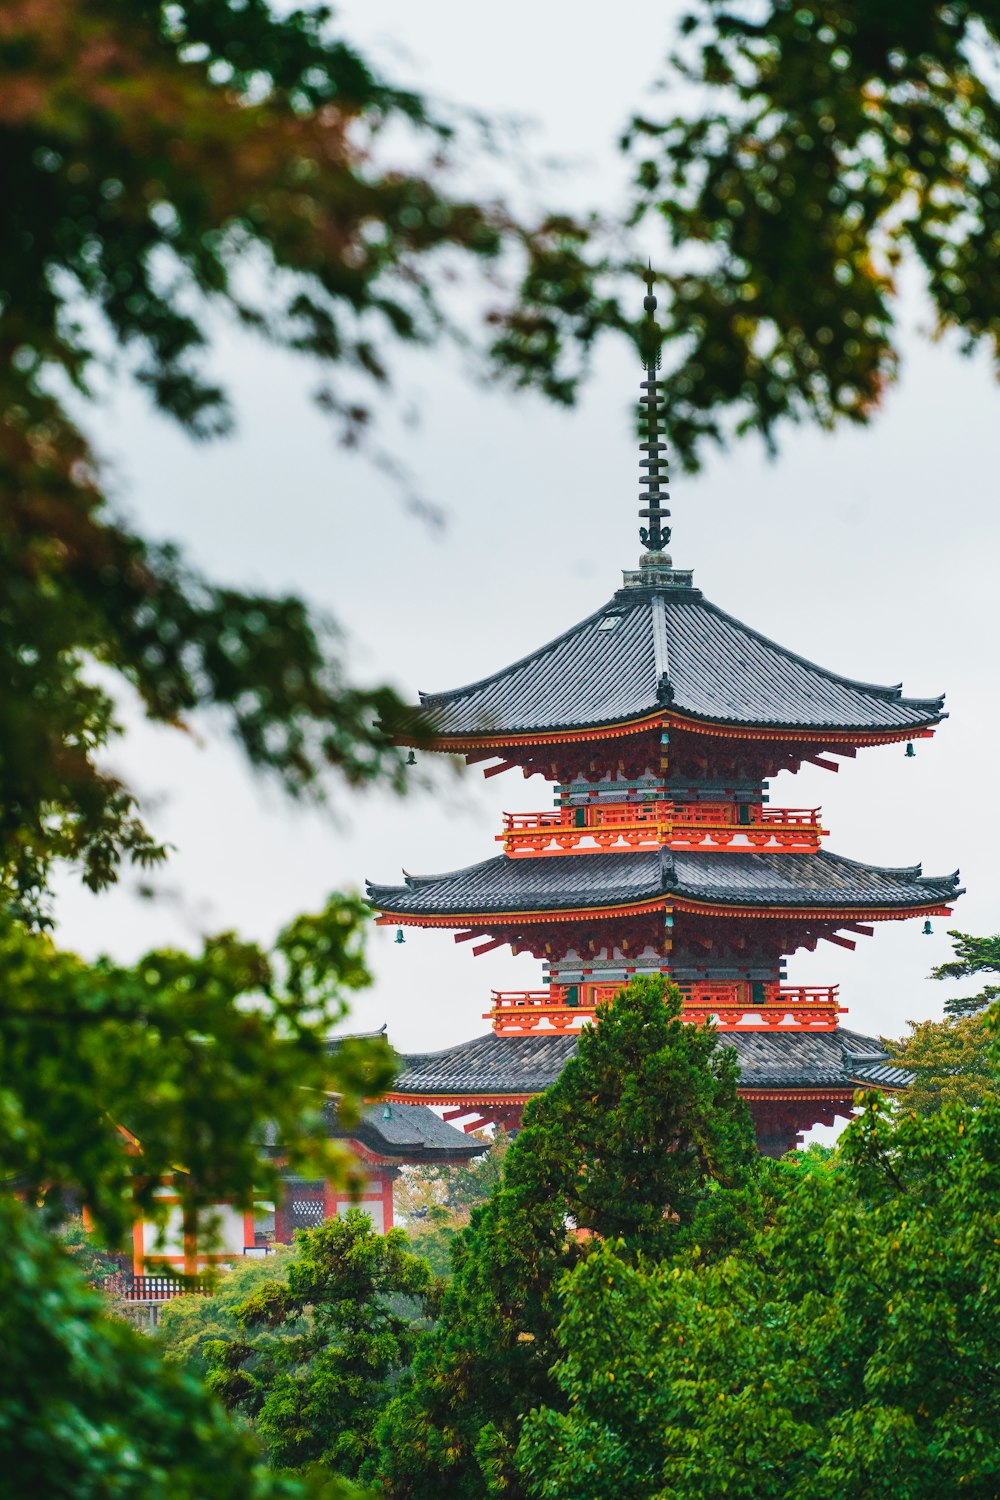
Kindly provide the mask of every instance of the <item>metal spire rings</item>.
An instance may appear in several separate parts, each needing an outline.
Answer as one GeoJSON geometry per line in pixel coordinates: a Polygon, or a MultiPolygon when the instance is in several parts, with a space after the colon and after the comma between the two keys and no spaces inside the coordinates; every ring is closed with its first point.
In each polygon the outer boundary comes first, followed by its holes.
{"type": "Polygon", "coordinates": [[[657,301],[653,293],[654,276],[650,266],[646,274],[647,292],[643,305],[647,315],[644,340],[644,379],[641,383],[640,405],[643,409],[645,440],[641,441],[640,482],[643,486],[640,496],[639,518],[649,524],[640,526],[639,537],[648,552],[661,553],[670,542],[671,530],[664,522],[671,514],[665,503],[669,501],[666,453],[667,444],[661,439],[661,420],[665,414],[660,386],[656,373],[660,363],[660,335],[655,319],[657,301]]]}

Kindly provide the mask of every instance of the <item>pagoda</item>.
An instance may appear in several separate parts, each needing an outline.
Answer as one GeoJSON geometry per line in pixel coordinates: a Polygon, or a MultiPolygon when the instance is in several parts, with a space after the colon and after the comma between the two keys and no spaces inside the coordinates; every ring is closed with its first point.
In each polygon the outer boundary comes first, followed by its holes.
{"type": "Polygon", "coordinates": [[[684,1020],[714,1023],[737,1056],[761,1151],[782,1155],[808,1128],[850,1114],[857,1087],[903,1084],[878,1040],[844,1028],[838,987],[789,984],[786,959],[821,942],[851,949],[880,922],[950,915],[959,875],[923,876],[920,866],[885,869],[827,852],[819,809],[770,806],[767,780],[808,763],[832,769],[862,748],[929,738],[944,717],[943,698],[920,699],[837,675],[774,643],[709,602],[671,558],[659,344],[650,276],[641,403],[640,565],[597,612],[511,666],[466,687],[421,697],[437,751],[462,755],[489,777],[514,768],[556,784],[553,809],[505,816],[498,855],[462,870],[367,887],[379,924],[450,929],[478,955],[503,945],[542,961],[543,988],[492,994],[489,1033],[435,1053],[406,1056],[390,1099],[445,1107],[445,1116],[474,1130],[491,1121],[515,1128],[526,1100],[550,1085],[575,1049],[578,1028],[635,975],[666,974],[682,989],[684,1020]]]}

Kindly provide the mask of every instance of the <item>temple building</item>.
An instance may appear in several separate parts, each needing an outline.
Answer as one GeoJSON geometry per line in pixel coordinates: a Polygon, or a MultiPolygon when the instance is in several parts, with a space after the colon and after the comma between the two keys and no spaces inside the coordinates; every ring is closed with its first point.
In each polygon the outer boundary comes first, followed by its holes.
{"type": "Polygon", "coordinates": [[[462,870],[367,887],[380,924],[450,929],[478,955],[505,944],[542,962],[542,988],[492,994],[488,1033],[438,1052],[405,1057],[390,1099],[445,1108],[445,1117],[473,1129],[492,1121],[516,1128],[525,1102],[552,1082],[575,1049],[577,1029],[633,975],[666,974],[682,989],[685,1019],[714,1022],[740,1059],[741,1081],[763,1152],[782,1155],[810,1127],[849,1115],[857,1087],[901,1084],[878,1040],[842,1026],[839,987],[790,984],[787,958],[822,942],[849,950],[879,922],[950,915],[959,875],[926,876],[919,866],[883,869],[826,851],[820,809],[770,806],[768,779],[807,763],[833,768],[866,747],[928,739],[944,717],[943,698],[920,699],[836,674],[771,641],[710,602],[667,554],[670,532],[654,297],[650,285],[647,308],[640,511],[643,556],[608,602],[563,635],[502,670],[467,686],[421,698],[437,751],[462,755],[490,776],[515,768],[555,783],[553,809],[504,817],[499,854],[462,870]]]}
{"type": "MultiPolygon", "coordinates": [[[[141,1219],[134,1224],[131,1275],[122,1274],[115,1291],[126,1304],[164,1302],[184,1289],[175,1274],[196,1275],[211,1266],[231,1264],[246,1256],[267,1254],[274,1245],[292,1244],[296,1229],[309,1230],[356,1207],[367,1213],[377,1234],[394,1227],[393,1185],[404,1165],[454,1166],[464,1164],[484,1150],[482,1142],[446,1123],[430,1107],[380,1100],[367,1105],[356,1122],[347,1127],[338,1117],[335,1100],[328,1101],[325,1113],[330,1138],[343,1142],[353,1165],[354,1182],[304,1178],[282,1171],[283,1193],[280,1202],[258,1202],[253,1212],[243,1212],[232,1205],[218,1202],[209,1210],[205,1244],[184,1235],[179,1196],[173,1183],[166,1180],[157,1194],[167,1211],[164,1225],[141,1219]]],[[[280,1142],[273,1138],[262,1146],[262,1153],[281,1166],[286,1158],[280,1142]]],[[[122,1132],[135,1147],[136,1138],[122,1132]]]]}

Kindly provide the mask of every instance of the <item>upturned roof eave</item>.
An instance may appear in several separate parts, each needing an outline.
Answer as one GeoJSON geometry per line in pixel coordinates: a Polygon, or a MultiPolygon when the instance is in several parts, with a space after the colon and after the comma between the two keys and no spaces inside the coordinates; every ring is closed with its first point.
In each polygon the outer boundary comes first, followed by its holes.
{"type": "MultiPolygon", "coordinates": [[[[903,738],[910,729],[929,728],[944,719],[944,694],[926,698],[903,697],[900,684],[887,685],[864,682],[832,671],[775,641],[691,590],[685,604],[708,612],[745,637],[839,689],[873,698],[913,714],[909,723],[889,723],[863,714],[852,724],[776,716],[768,722],[738,714],[712,714],[686,704],[682,695],[665,704],[650,673],[647,699],[627,712],[527,723],[503,718],[502,706],[466,730],[435,730],[436,748],[444,750],[470,745],[486,745],[510,738],[529,744],[533,737],[592,734],[611,728],[624,729],[667,714],[703,725],[771,732],[780,736],[811,736],[828,733],[837,736],[880,734],[903,738]]],[[[659,655],[654,646],[666,627],[654,602],[661,591],[677,603],[677,590],[645,591],[637,598],[627,589],[618,591],[608,602],[554,639],[494,673],[454,689],[420,694],[420,712],[432,727],[436,709],[442,712],[479,692],[502,685],[579,635],[584,652],[587,629],[609,613],[630,615],[643,610],[648,616],[650,667],[659,655]]]]}
{"type": "Polygon", "coordinates": [[[857,723],[853,725],[793,722],[753,722],[744,718],[696,714],[674,703],[667,707],[653,703],[631,715],[547,723],[528,727],[516,723],[459,731],[433,731],[434,737],[431,743],[422,742],[415,737],[398,736],[397,744],[442,753],[458,753],[467,748],[509,747],[583,737],[598,738],[606,732],[637,733],[667,719],[681,729],[685,723],[723,730],[744,729],[748,738],[790,739],[804,741],[850,741],[856,738],[869,736],[883,740],[906,740],[918,731],[934,729],[950,716],[943,709],[943,699],[913,700],[900,698],[893,701],[904,707],[927,711],[923,717],[901,724],[857,723]]]}

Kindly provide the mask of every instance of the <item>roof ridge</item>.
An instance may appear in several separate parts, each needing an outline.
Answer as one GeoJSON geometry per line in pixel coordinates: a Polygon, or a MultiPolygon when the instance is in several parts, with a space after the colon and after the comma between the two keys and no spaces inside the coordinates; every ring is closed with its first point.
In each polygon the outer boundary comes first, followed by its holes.
{"type": "MultiPolygon", "coordinates": [[[[883,867],[864,860],[856,859],[836,853],[827,849],[821,849],[813,852],[815,856],[825,861],[830,860],[844,864],[854,868],[860,868],[881,874],[906,876],[915,880],[928,879],[921,875],[922,863],[918,863],[901,867],[883,867]]],[[[801,854],[795,854],[789,857],[801,858],[801,854]]]]}
{"type": "Polygon", "coordinates": [[[410,872],[403,868],[404,877],[411,888],[426,885],[472,873],[498,860],[504,860],[508,856],[501,855],[492,855],[487,858],[453,870],[431,874],[418,874],[410,872]]]}
{"type": "Polygon", "coordinates": [[[945,693],[927,698],[909,698],[902,695],[902,683],[891,686],[864,682],[834,671],[781,644],[754,627],[749,625],[703,596],[697,602],[699,606],[708,609],[766,645],[823,676],[853,688],[915,707],[924,707],[932,704],[942,708],[945,700],[945,693]]]}

